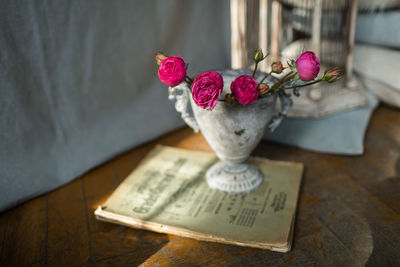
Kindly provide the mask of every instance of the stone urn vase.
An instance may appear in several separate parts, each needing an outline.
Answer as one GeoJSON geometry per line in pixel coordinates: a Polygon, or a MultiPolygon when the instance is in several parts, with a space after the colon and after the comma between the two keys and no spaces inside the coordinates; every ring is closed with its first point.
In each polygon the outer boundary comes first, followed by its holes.
{"type": "MultiPolygon", "coordinates": [[[[272,92],[258,99],[252,104],[244,105],[237,103],[228,106],[224,101],[219,101],[213,110],[204,109],[196,105],[192,98],[190,89],[185,82],[175,87],[169,88],[169,99],[176,99],[175,107],[177,111],[181,113],[183,120],[196,132],[201,131],[208,143],[216,153],[220,160],[211,167],[206,173],[206,178],[208,185],[212,188],[227,192],[234,193],[248,192],[258,187],[263,182],[263,175],[259,169],[255,166],[246,162],[254,148],[258,145],[264,134],[267,129],[273,131],[280,123],[285,116],[292,103],[289,95],[282,91],[272,92]],[[279,96],[281,103],[281,110],[278,116],[273,116],[276,102],[279,96]],[[193,115],[188,110],[188,105],[190,101],[193,115]]],[[[226,93],[230,93],[230,85],[233,80],[240,75],[244,74],[251,75],[251,72],[246,70],[226,70],[222,71],[217,71],[222,75],[224,82],[224,89],[220,99],[224,99],[226,93]]],[[[266,82],[271,87],[275,79],[270,76],[266,82]]],[[[261,80],[263,73],[257,73],[256,80],[261,80]]]]}

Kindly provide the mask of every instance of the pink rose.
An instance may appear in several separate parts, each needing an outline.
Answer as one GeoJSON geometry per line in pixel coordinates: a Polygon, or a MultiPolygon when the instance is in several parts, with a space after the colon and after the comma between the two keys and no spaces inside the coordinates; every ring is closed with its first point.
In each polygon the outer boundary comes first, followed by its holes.
{"type": "Polygon", "coordinates": [[[256,80],[252,77],[247,75],[241,75],[236,78],[231,84],[231,90],[233,94],[241,104],[250,104],[254,102],[258,97],[259,94],[258,89],[258,84],[256,80]]]}
{"type": "Polygon", "coordinates": [[[162,60],[159,67],[158,74],[159,78],[165,85],[173,87],[178,85],[184,81],[186,76],[186,67],[185,62],[183,58],[179,56],[171,56],[162,60]]]}
{"type": "Polygon", "coordinates": [[[195,79],[191,87],[192,91],[192,96],[195,103],[199,106],[205,109],[209,107],[211,111],[217,103],[223,89],[223,80],[222,76],[218,73],[214,71],[208,71],[199,74],[195,79]]]}
{"type": "Polygon", "coordinates": [[[316,53],[309,51],[305,51],[307,52],[304,52],[297,58],[296,63],[296,67],[299,74],[300,79],[304,81],[308,81],[312,80],[318,75],[320,68],[320,63],[318,57],[314,54],[316,53]]]}

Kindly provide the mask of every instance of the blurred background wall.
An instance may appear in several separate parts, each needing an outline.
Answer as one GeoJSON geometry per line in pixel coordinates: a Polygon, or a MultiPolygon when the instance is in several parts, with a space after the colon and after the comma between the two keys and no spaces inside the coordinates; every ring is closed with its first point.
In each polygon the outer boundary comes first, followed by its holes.
{"type": "Polygon", "coordinates": [[[211,67],[221,69],[230,67],[230,44],[229,1],[147,0],[140,1],[74,0],[50,0],[33,1],[11,0],[0,1],[0,211],[66,183],[113,156],[183,125],[179,115],[167,96],[167,87],[158,82],[157,69],[152,55],[159,50],[172,54],[179,54],[192,63],[189,67],[191,73],[197,73],[211,67]]]}

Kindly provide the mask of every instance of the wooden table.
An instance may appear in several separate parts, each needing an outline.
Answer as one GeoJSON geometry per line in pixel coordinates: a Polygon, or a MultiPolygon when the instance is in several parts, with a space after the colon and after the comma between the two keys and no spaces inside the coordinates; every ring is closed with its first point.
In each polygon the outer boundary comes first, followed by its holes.
{"type": "Polygon", "coordinates": [[[188,128],[182,129],[126,153],[98,167],[76,180],[54,191],[29,201],[0,215],[0,266],[133,266],[141,264],[145,266],[196,266],[200,265],[219,266],[277,266],[281,265],[310,266],[362,266],[366,264],[373,266],[400,266],[400,111],[382,105],[375,112],[367,132],[364,155],[355,157],[321,154],[263,141],[255,150],[254,155],[280,160],[304,162],[305,167],[296,220],[293,250],[286,254],[257,249],[197,241],[176,236],[155,233],[143,230],[136,230],[96,220],[93,212],[156,144],[161,144],[196,150],[211,150],[201,134],[195,134],[188,128]]]}

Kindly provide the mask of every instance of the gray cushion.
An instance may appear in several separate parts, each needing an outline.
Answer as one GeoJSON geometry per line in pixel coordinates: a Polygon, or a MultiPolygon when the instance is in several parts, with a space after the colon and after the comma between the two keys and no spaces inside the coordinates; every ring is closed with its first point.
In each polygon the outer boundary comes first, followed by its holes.
{"type": "Polygon", "coordinates": [[[369,101],[368,105],[359,108],[330,115],[320,119],[315,119],[311,118],[303,119],[286,118],[274,133],[267,132],[264,138],[268,140],[295,146],[314,151],[336,154],[359,155],[363,153],[364,149],[363,144],[364,136],[370,117],[378,102],[375,96],[368,92],[368,97],[369,101]]]}

